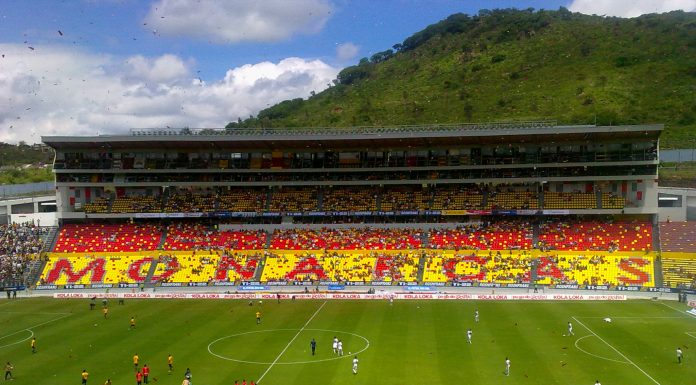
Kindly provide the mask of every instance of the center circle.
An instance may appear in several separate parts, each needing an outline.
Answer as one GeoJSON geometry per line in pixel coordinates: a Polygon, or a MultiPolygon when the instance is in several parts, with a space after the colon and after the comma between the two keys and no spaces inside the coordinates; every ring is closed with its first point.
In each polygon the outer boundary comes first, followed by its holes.
{"type": "MultiPolygon", "coordinates": [[[[260,330],[244,332],[221,337],[209,343],[207,349],[210,354],[221,359],[242,363],[265,365],[282,365],[305,364],[330,361],[337,360],[359,354],[368,349],[370,344],[369,340],[363,336],[355,333],[343,331],[322,329],[276,329],[260,330]],[[330,334],[332,339],[334,336],[339,337],[342,335],[361,340],[363,345],[360,350],[353,352],[352,349],[348,355],[339,356],[328,358],[323,358],[311,360],[298,360],[282,362],[251,360],[246,360],[232,357],[228,355],[220,354],[214,351],[213,346],[227,340],[239,339],[256,334],[274,333],[294,332],[318,332],[330,334]]],[[[317,342],[317,349],[326,349],[330,342],[325,341],[317,342]]],[[[296,333],[292,333],[288,339],[290,341],[296,333]]],[[[310,344],[306,341],[302,342],[305,343],[310,344]]]]}

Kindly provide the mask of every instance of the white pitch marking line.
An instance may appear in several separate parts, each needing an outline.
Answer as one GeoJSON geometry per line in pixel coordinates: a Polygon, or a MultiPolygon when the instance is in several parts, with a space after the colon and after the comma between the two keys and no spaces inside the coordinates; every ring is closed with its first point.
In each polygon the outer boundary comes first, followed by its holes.
{"type": "Polygon", "coordinates": [[[34,333],[32,329],[50,323],[60,320],[67,317],[71,315],[71,313],[66,313],[66,315],[38,324],[29,327],[0,337],[0,340],[4,339],[11,336],[18,334],[25,331],[29,331],[32,335],[28,338],[18,342],[6,345],[0,346],[0,348],[2,348],[20,343],[25,341],[34,336],[34,333]]]}
{"type": "MultiPolygon", "coordinates": [[[[250,331],[227,336],[219,338],[208,344],[208,353],[219,358],[225,360],[249,364],[270,365],[270,362],[265,362],[241,360],[220,355],[212,351],[211,347],[218,342],[222,340],[244,335],[259,333],[265,333],[279,331],[293,331],[299,329],[266,329],[264,330],[250,331]]],[[[330,332],[336,334],[345,334],[354,336],[361,339],[365,342],[365,347],[356,352],[352,353],[356,355],[361,353],[368,349],[370,345],[370,341],[363,336],[358,334],[344,331],[321,329],[304,329],[310,331],[330,332]]],[[[286,365],[307,364],[331,361],[347,358],[351,358],[349,356],[345,355],[332,358],[306,361],[282,362],[275,363],[278,365],[286,365]]]]}
{"type": "Polygon", "coordinates": [[[40,315],[69,315],[74,313],[62,312],[35,312],[15,311],[3,311],[3,313],[10,314],[19,314],[40,315]]]}
{"type": "Polygon", "coordinates": [[[31,329],[36,328],[40,326],[60,320],[67,317],[71,315],[73,313],[68,313],[60,317],[56,318],[42,323],[31,326],[25,329],[31,329]]]}
{"type": "Polygon", "coordinates": [[[322,304],[295,335],[286,346],[279,354],[271,364],[269,367],[261,376],[256,382],[258,385],[265,376],[277,362],[293,342],[325,305],[328,301],[324,301],[322,304]]]}
{"type": "Polygon", "coordinates": [[[696,339],[696,332],[685,332],[685,334],[695,339],[696,339]]]}
{"type": "Polygon", "coordinates": [[[618,363],[626,364],[630,364],[629,363],[625,361],[621,361],[597,355],[589,352],[581,348],[578,344],[580,341],[584,339],[589,337],[593,337],[594,336],[590,334],[579,338],[576,340],[574,344],[576,348],[582,352],[595,357],[601,359],[618,363]]]}
{"type": "MultiPolygon", "coordinates": [[[[26,338],[19,341],[14,342],[9,344],[4,345],[0,345],[0,349],[6,347],[16,345],[24,342],[34,337],[34,335],[33,331],[29,329],[22,330],[24,331],[29,331],[30,333],[29,337],[26,338]]],[[[1,339],[6,337],[4,337],[0,338],[1,339]]],[[[16,334],[18,333],[14,333],[12,334],[16,334]]]]}
{"type": "MultiPolygon", "coordinates": [[[[616,316],[611,316],[608,318],[615,319],[687,319],[690,317],[682,316],[655,316],[651,317],[631,316],[622,316],[614,317],[616,316]]],[[[588,317],[582,316],[584,317],[578,317],[576,318],[589,319],[603,319],[607,317],[588,317]]]]}
{"type": "Polygon", "coordinates": [[[685,313],[692,318],[696,318],[696,316],[683,310],[677,308],[667,304],[668,303],[661,302],[657,302],[660,304],[673,310],[677,311],[681,313],[683,312],[685,313]]]}
{"type": "Polygon", "coordinates": [[[646,372],[631,360],[625,355],[606,341],[585,325],[575,317],[572,317],[575,321],[608,346],[625,359],[625,360],[636,368],[656,384],[659,385],[661,384],[658,382],[646,372]]]}

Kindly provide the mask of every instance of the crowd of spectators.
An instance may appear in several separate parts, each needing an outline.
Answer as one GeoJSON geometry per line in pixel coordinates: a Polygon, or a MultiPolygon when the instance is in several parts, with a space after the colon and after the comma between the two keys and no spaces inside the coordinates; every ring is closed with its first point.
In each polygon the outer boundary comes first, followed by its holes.
{"type": "MultiPolygon", "coordinates": [[[[153,196],[136,191],[115,198],[102,196],[85,203],[84,210],[89,213],[184,212],[212,212],[216,211],[249,212],[373,211],[446,210],[518,210],[541,209],[543,200],[543,208],[562,209],[598,209],[597,194],[578,191],[568,192],[549,192],[539,193],[537,185],[524,185],[500,184],[496,185],[476,184],[447,184],[426,187],[418,185],[390,185],[379,187],[374,185],[354,186],[292,186],[280,188],[256,187],[213,188],[193,190],[171,188],[168,193],[161,192],[153,196]]],[[[602,208],[624,208],[625,199],[610,193],[601,193],[602,208]]]]}
{"type": "Polygon", "coordinates": [[[32,224],[13,224],[9,225],[0,225],[0,284],[14,285],[21,282],[24,274],[27,270],[30,262],[41,250],[43,242],[42,237],[48,230],[44,227],[39,227],[32,224]]]}

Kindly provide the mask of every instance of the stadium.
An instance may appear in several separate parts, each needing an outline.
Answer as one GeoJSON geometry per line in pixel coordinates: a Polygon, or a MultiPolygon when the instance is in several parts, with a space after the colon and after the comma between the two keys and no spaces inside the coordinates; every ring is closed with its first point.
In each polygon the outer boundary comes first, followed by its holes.
{"type": "Polygon", "coordinates": [[[337,128],[132,130],[129,135],[45,136],[43,142],[54,149],[56,225],[20,224],[2,226],[5,251],[1,281],[8,298],[0,303],[0,320],[6,325],[0,339],[0,357],[12,362],[17,384],[75,383],[84,369],[93,383],[133,381],[134,354],[151,368],[150,382],[180,384],[188,367],[192,383],[335,384],[403,384],[408,382],[494,384],[593,384],[685,384],[696,375],[688,350],[696,334],[686,297],[694,292],[694,226],[667,218],[658,187],[659,140],[663,125],[605,126],[562,126],[550,121],[505,123],[337,128]],[[334,338],[345,344],[345,355],[331,346],[334,338]],[[166,365],[169,354],[174,357],[174,370],[166,365]],[[35,353],[29,345],[33,337],[39,342],[35,353]]]}

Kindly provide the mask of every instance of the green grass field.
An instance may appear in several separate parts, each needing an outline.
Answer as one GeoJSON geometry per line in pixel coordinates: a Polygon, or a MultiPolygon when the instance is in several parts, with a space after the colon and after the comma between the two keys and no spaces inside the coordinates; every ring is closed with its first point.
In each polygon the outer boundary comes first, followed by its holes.
{"type": "Polygon", "coordinates": [[[696,320],[684,312],[685,305],[641,300],[621,302],[551,302],[397,301],[392,305],[384,301],[269,301],[251,306],[245,301],[203,300],[127,300],[123,306],[111,300],[109,319],[104,320],[99,306],[90,312],[87,300],[35,299],[0,300],[0,361],[14,364],[15,384],[79,384],[82,368],[90,372],[89,384],[103,384],[108,377],[116,384],[135,384],[132,357],[136,352],[151,369],[150,383],[180,385],[187,367],[191,368],[194,385],[233,384],[235,379],[257,380],[268,385],[361,384],[592,384],[599,379],[603,385],[686,384],[696,379],[696,320]],[[335,357],[330,346],[334,335],[343,340],[345,357],[335,357]],[[353,375],[350,353],[359,352],[359,374],[353,375]],[[166,356],[170,353],[174,356],[174,372],[167,374],[166,356]],[[675,349],[680,345],[684,351],[684,364],[677,364],[675,349]],[[505,356],[511,358],[511,376],[503,376],[505,356]],[[38,352],[32,354],[29,342],[32,335],[37,337],[38,352]],[[573,323],[575,336],[565,336],[568,320],[573,323]],[[466,328],[473,329],[473,344],[466,344],[466,328]],[[317,355],[311,356],[310,341],[314,337],[317,342],[317,355]],[[129,317],[136,316],[137,328],[129,331],[129,317]],[[480,309],[481,321],[474,324],[474,308],[480,309]],[[261,325],[255,323],[255,311],[263,312],[261,325]],[[613,323],[604,322],[603,317],[612,317],[613,323]]]}

